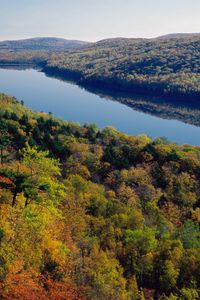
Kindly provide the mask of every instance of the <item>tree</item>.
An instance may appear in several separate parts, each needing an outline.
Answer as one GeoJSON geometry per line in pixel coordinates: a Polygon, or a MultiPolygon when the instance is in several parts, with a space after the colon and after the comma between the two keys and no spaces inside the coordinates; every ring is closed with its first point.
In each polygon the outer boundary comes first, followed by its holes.
{"type": "Polygon", "coordinates": [[[144,274],[147,268],[147,272],[152,263],[152,255],[157,245],[157,241],[155,236],[156,232],[154,229],[146,227],[142,228],[144,229],[132,230],[126,230],[124,235],[125,251],[126,254],[125,259],[127,259],[126,268],[126,272],[131,275],[136,275],[136,276],[139,281],[140,286],[143,286],[144,274]]]}
{"type": "Polygon", "coordinates": [[[83,279],[86,284],[86,295],[89,299],[94,300],[98,299],[101,300],[107,300],[111,299],[112,300],[118,299],[123,300],[127,300],[128,298],[125,288],[126,284],[126,280],[123,277],[123,271],[119,264],[117,260],[109,257],[107,253],[100,251],[94,248],[89,257],[85,258],[84,264],[82,272],[83,272],[83,279]]]}
{"type": "Polygon", "coordinates": [[[0,121],[0,163],[2,166],[5,158],[4,152],[10,144],[10,137],[6,127],[6,124],[2,121],[0,121]]]}
{"type": "Polygon", "coordinates": [[[60,170],[60,165],[58,161],[49,157],[49,151],[38,151],[37,147],[32,147],[32,148],[28,145],[26,145],[26,148],[22,149],[21,154],[22,152],[22,164],[28,169],[29,175],[28,181],[25,187],[24,191],[26,198],[26,207],[30,201],[34,196],[34,198],[47,203],[52,201],[57,203],[65,196],[64,187],[59,181],[58,178],[61,175],[60,170]],[[43,191],[43,199],[36,197],[39,193],[39,191],[43,191]]]}
{"type": "Polygon", "coordinates": [[[10,168],[1,169],[0,171],[0,175],[4,178],[0,177],[0,185],[1,187],[9,189],[12,192],[13,196],[12,202],[12,206],[15,206],[16,202],[17,195],[25,190],[28,178],[28,174],[20,171],[18,165],[17,170],[10,168]]]}

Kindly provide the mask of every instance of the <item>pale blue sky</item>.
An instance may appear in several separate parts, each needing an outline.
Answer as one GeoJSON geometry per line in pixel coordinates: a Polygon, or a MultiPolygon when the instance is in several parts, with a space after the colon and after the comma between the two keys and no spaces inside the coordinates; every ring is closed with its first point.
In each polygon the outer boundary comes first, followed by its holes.
{"type": "Polygon", "coordinates": [[[200,0],[0,0],[0,40],[11,39],[15,39],[40,36],[52,36],[63,37],[69,39],[76,39],[94,41],[110,37],[117,37],[121,36],[128,37],[152,37],[168,33],[177,32],[200,32],[200,0]]]}

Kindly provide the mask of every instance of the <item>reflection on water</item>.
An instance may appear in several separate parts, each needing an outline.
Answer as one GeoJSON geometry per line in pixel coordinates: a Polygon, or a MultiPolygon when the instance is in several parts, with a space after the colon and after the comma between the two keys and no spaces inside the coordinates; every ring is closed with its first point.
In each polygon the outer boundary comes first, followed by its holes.
{"type": "Polygon", "coordinates": [[[200,118],[200,110],[197,104],[193,104],[189,107],[182,103],[171,103],[160,99],[134,96],[120,93],[112,93],[107,91],[86,89],[80,87],[67,81],[66,82],[52,78],[37,70],[24,67],[19,70],[7,69],[0,69],[0,91],[14,96],[20,100],[24,100],[26,105],[37,111],[50,111],[60,118],[77,122],[81,124],[88,123],[95,123],[101,128],[110,125],[127,134],[146,134],[152,137],[165,137],[170,140],[179,143],[188,143],[196,145],[200,145],[200,118]],[[190,125],[195,124],[196,126],[190,125]]]}
{"type": "Polygon", "coordinates": [[[196,126],[200,126],[200,109],[199,104],[191,104],[187,106],[183,103],[177,102],[174,103],[164,100],[142,98],[140,97],[126,97],[118,95],[113,96],[113,95],[105,96],[101,92],[100,96],[111,100],[120,102],[129,106],[136,110],[166,119],[173,119],[181,121],[185,123],[192,124],[196,126]]]}
{"type": "MultiPolygon", "coordinates": [[[[174,99],[172,100],[155,97],[141,96],[129,93],[107,90],[109,89],[104,89],[88,87],[84,87],[84,89],[97,95],[104,99],[107,99],[113,101],[117,101],[126,105],[136,110],[166,119],[173,119],[181,121],[185,123],[191,124],[196,126],[200,126],[200,102],[196,101],[191,101],[187,104],[185,100],[178,100],[174,99]]],[[[48,77],[57,79],[73,84],[75,84],[73,80],[57,74],[45,73],[48,77]]],[[[82,88],[81,86],[78,87],[82,88]]]]}

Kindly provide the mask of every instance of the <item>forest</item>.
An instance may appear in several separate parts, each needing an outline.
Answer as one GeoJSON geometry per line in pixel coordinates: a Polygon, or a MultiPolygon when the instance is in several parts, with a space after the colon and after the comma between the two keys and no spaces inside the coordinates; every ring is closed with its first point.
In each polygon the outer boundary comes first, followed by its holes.
{"type": "Polygon", "coordinates": [[[21,40],[14,40],[0,41],[0,52],[14,52],[14,53],[18,52],[41,51],[64,51],[66,50],[79,48],[89,43],[87,43],[87,42],[75,40],[68,40],[61,38],[37,37],[39,38],[33,38],[21,40]]]}
{"type": "Polygon", "coordinates": [[[174,98],[181,98],[191,100],[200,100],[200,35],[195,36],[171,38],[145,39],[113,39],[100,41],[94,44],[72,52],[66,53],[54,54],[47,62],[47,70],[64,74],[74,76],[79,83],[84,85],[88,85],[128,91],[140,94],[150,95],[174,98]]]}
{"type": "Polygon", "coordinates": [[[89,43],[83,41],[73,40],[69,40],[58,38],[39,37],[41,38],[36,38],[20,40],[0,41],[0,65],[31,65],[34,67],[43,66],[53,53],[57,53],[65,51],[66,52],[74,49],[83,47],[89,43]]]}
{"type": "Polygon", "coordinates": [[[51,113],[34,112],[24,106],[24,102],[0,93],[0,281],[0,299],[47,300],[142,300],[147,299],[168,300],[199,300],[200,293],[200,147],[173,144],[164,139],[152,139],[145,135],[137,136],[129,136],[110,127],[99,130],[94,124],[81,125],[56,119],[51,113]]]}

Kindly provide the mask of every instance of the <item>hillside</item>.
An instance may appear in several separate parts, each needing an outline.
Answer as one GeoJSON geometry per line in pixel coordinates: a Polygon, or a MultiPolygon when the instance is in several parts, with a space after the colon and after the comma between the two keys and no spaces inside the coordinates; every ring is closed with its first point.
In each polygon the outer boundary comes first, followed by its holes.
{"type": "Polygon", "coordinates": [[[101,41],[83,49],[79,49],[70,53],[54,54],[48,62],[45,70],[73,77],[79,84],[103,87],[116,90],[124,90],[133,93],[143,94],[173,98],[184,98],[188,100],[200,100],[200,36],[184,37],[168,39],[112,39],[101,41]]]}
{"type": "Polygon", "coordinates": [[[164,35],[158,37],[158,39],[164,39],[179,38],[192,37],[196,36],[200,36],[200,33],[173,33],[164,35]]]}
{"type": "Polygon", "coordinates": [[[87,42],[81,41],[72,40],[68,40],[60,38],[56,38],[50,37],[51,38],[46,37],[42,37],[40,38],[34,38],[30,39],[18,40],[4,41],[0,42],[0,52],[3,51],[11,51],[13,52],[18,51],[16,52],[25,51],[62,51],[70,49],[74,49],[78,48],[87,44],[87,42]]]}
{"type": "Polygon", "coordinates": [[[0,65],[5,65],[9,64],[14,65],[30,65],[35,66],[42,65],[46,64],[47,60],[51,57],[52,53],[59,53],[64,51],[66,52],[75,50],[76,48],[80,48],[84,47],[90,44],[83,41],[69,40],[58,38],[33,38],[31,39],[20,40],[12,41],[6,41],[0,42],[0,65]]]}
{"type": "Polygon", "coordinates": [[[200,148],[188,145],[178,146],[163,139],[153,140],[146,136],[128,136],[110,127],[100,130],[93,124],[88,124],[82,127],[77,124],[56,119],[51,114],[35,113],[13,98],[0,93],[0,299],[47,300],[98,300],[187,299],[198,300],[200,296],[200,233],[199,229],[200,219],[200,148]]]}

